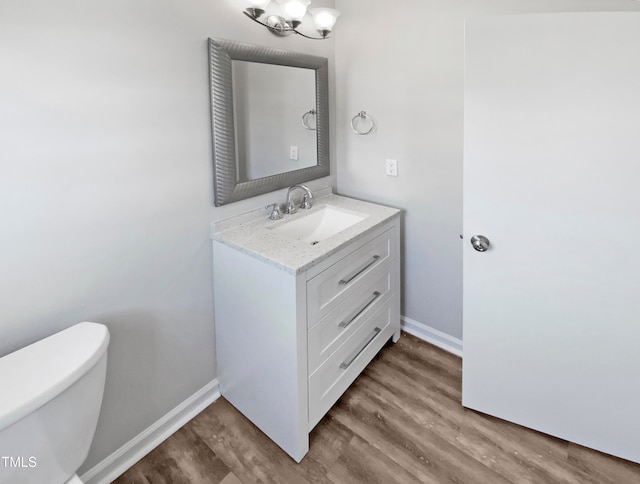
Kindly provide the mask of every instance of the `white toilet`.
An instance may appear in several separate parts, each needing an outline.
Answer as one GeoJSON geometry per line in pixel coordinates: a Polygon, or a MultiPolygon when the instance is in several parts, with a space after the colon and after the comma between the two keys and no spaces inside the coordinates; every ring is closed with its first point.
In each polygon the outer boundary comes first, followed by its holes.
{"type": "Polygon", "coordinates": [[[81,482],[76,473],[86,458],[94,435],[100,410],[105,382],[109,332],[105,325],[89,322],[82,322],[33,344],[0,358],[0,484],[77,484],[81,482]]]}

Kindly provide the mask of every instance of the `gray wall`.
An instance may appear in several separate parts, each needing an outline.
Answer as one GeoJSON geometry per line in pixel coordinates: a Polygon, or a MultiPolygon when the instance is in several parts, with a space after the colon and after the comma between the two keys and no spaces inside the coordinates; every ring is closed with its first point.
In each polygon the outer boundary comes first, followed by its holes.
{"type": "MultiPolygon", "coordinates": [[[[111,331],[108,372],[102,413],[92,450],[82,470],[87,470],[215,378],[214,330],[209,222],[284,199],[284,190],[216,209],[213,204],[208,77],[207,37],[219,37],[329,57],[333,71],[333,43],[276,37],[241,14],[242,3],[235,0],[157,0],[71,1],[1,0],[0,5],[0,250],[0,356],[85,319],[105,323],[111,331]]],[[[313,189],[333,185],[333,177],[312,182],[313,189]]]]}
{"type": "Polygon", "coordinates": [[[462,254],[461,250],[462,214],[464,19],[471,15],[572,11],[640,10],[640,3],[632,0],[397,0],[393,2],[362,0],[336,0],[336,7],[343,12],[335,33],[336,50],[337,134],[337,180],[339,193],[395,206],[405,209],[403,241],[403,315],[458,338],[462,338],[462,254]],[[375,118],[378,129],[370,136],[355,136],[348,124],[353,116],[363,109],[375,118]],[[398,159],[399,177],[385,177],[384,164],[386,158],[398,159]]]}

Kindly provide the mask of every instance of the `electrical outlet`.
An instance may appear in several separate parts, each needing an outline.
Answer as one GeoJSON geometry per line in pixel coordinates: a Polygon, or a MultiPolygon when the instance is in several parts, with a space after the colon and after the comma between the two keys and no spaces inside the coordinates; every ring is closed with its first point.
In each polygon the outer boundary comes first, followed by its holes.
{"type": "Polygon", "coordinates": [[[397,177],[398,173],[397,160],[388,159],[387,158],[385,168],[386,166],[386,175],[389,176],[393,176],[397,177]]]}
{"type": "Polygon", "coordinates": [[[298,146],[290,146],[290,159],[293,160],[298,161],[299,157],[298,148],[298,146]]]}

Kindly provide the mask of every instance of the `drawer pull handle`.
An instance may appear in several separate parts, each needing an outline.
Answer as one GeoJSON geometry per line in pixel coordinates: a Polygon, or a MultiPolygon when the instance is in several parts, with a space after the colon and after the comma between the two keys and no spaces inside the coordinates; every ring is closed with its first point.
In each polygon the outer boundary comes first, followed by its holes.
{"type": "Polygon", "coordinates": [[[376,337],[380,333],[381,329],[377,326],[374,330],[374,333],[366,342],[349,360],[344,362],[340,364],[340,369],[347,369],[357,358],[371,343],[376,337]]]}
{"type": "Polygon", "coordinates": [[[363,267],[357,271],[357,272],[346,279],[341,279],[339,282],[340,285],[346,285],[348,284],[358,276],[365,271],[374,264],[375,264],[380,257],[381,256],[375,255],[374,255],[372,260],[363,267]]]}
{"type": "Polygon", "coordinates": [[[382,293],[375,291],[372,298],[359,310],[347,321],[343,321],[339,323],[339,328],[346,328],[366,310],[382,293]]]}

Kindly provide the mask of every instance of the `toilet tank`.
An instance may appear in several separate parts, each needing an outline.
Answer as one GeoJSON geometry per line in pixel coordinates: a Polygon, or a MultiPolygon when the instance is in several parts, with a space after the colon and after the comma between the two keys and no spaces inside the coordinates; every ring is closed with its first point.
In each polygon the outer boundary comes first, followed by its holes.
{"type": "Polygon", "coordinates": [[[0,483],[49,484],[61,484],[74,475],[87,456],[98,420],[104,387],[109,336],[106,326],[97,323],[83,322],[1,358],[0,365],[0,483]]]}

